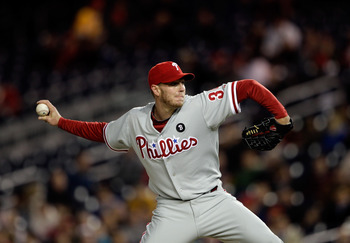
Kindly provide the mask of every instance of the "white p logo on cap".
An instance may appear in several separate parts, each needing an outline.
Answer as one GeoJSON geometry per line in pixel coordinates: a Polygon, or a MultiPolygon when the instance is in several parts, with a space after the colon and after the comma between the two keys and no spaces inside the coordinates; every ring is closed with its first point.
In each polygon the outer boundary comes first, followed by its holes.
{"type": "Polygon", "coordinates": [[[175,67],[178,72],[179,70],[179,68],[177,63],[173,62],[172,65],[173,66],[175,67]]]}

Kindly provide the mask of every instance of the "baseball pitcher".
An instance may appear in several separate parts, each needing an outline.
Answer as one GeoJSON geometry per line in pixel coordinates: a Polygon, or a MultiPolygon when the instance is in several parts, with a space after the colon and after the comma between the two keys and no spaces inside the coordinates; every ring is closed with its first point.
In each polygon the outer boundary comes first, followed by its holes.
{"type": "Polygon", "coordinates": [[[279,243],[283,242],[261,220],[234,197],[225,191],[222,186],[219,164],[219,144],[218,129],[226,118],[241,112],[240,102],[245,99],[253,99],[270,112],[274,117],[265,120],[261,123],[245,129],[242,134],[243,140],[251,149],[264,150],[273,149],[293,127],[292,122],[285,109],[272,93],[256,81],[248,79],[226,83],[212,90],[206,91],[194,96],[186,95],[185,83],[195,77],[193,73],[184,73],[175,62],[166,61],[152,67],[148,75],[148,83],[155,101],[142,107],[133,108],[116,120],[109,122],[86,122],[66,119],[62,117],[54,106],[47,100],[39,100],[50,108],[49,114],[38,118],[75,135],[91,140],[104,143],[111,149],[117,151],[127,151],[132,147],[149,175],[149,187],[157,196],[157,205],[152,218],[141,238],[141,243],[187,243],[203,237],[211,237],[225,242],[254,243],[279,243]]]}

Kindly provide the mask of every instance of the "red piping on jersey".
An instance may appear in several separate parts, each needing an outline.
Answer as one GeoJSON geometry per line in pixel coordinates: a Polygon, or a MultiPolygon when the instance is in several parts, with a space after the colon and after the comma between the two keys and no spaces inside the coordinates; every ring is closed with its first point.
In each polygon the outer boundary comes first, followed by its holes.
{"type": "Polygon", "coordinates": [[[239,110],[236,103],[236,98],[235,94],[236,96],[235,87],[235,83],[237,83],[237,81],[231,84],[232,100],[233,106],[236,114],[240,113],[239,112],[239,110]]]}
{"type": "Polygon", "coordinates": [[[128,151],[127,149],[123,150],[118,150],[111,147],[108,142],[106,136],[106,130],[107,126],[106,124],[103,128],[103,136],[105,144],[109,147],[107,148],[109,148],[114,151],[119,152],[128,152],[128,151]]]}
{"type": "Polygon", "coordinates": [[[146,226],[146,230],[143,232],[139,243],[141,243],[142,239],[146,233],[147,232],[147,228],[151,222],[148,222],[146,226]]]}

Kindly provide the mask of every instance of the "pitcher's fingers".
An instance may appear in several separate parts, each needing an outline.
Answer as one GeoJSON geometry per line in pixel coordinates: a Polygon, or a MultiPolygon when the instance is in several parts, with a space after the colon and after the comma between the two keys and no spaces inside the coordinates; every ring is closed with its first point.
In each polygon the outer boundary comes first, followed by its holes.
{"type": "Polygon", "coordinates": [[[48,116],[38,116],[38,120],[46,121],[47,123],[48,116]]]}

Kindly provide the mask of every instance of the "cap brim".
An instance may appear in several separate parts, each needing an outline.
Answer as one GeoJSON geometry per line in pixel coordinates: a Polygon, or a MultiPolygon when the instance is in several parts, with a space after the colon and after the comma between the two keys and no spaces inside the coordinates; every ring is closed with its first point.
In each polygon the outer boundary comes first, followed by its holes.
{"type": "Polygon", "coordinates": [[[180,79],[184,79],[186,81],[190,81],[194,79],[195,77],[195,75],[191,73],[182,73],[182,74],[174,76],[171,77],[171,78],[167,80],[164,80],[160,83],[170,83],[176,81],[180,79]]]}
{"type": "Polygon", "coordinates": [[[192,73],[184,73],[183,79],[184,77],[185,81],[190,81],[194,79],[195,77],[196,76],[192,73]]]}

